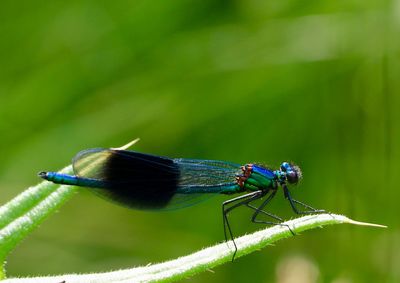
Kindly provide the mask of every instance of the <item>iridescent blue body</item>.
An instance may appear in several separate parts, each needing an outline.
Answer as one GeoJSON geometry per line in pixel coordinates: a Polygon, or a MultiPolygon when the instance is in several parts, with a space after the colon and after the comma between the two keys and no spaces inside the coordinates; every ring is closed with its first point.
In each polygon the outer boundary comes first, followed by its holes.
{"type": "Polygon", "coordinates": [[[60,184],[80,186],[95,189],[98,194],[127,206],[135,208],[141,208],[158,209],[171,206],[176,207],[175,197],[179,199],[179,206],[186,206],[184,199],[185,195],[191,195],[189,199],[193,202],[194,195],[209,194],[232,194],[257,191],[261,190],[266,193],[271,189],[277,189],[281,174],[286,175],[282,170],[272,170],[260,165],[248,164],[243,166],[234,163],[212,160],[202,160],[178,158],[174,159],[135,152],[131,151],[111,149],[91,149],[80,152],[73,160],[74,176],[55,172],[43,172],[39,175],[47,180],[60,184]]]}
{"type": "MultiPolygon", "coordinates": [[[[176,193],[181,194],[206,193],[230,194],[239,193],[246,191],[252,191],[273,189],[277,189],[278,172],[256,165],[251,164],[247,164],[243,167],[252,167],[252,171],[249,177],[244,181],[244,185],[240,186],[237,181],[229,183],[225,183],[210,185],[189,185],[178,186],[176,193]]],[[[77,176],[54,172],[45,172],[45,176],[42,172],[41,177],[47,180],[58,184],[71,185],[92,188],[107,188],[109,185],[106,180],[102,180],[77,176]]]]}

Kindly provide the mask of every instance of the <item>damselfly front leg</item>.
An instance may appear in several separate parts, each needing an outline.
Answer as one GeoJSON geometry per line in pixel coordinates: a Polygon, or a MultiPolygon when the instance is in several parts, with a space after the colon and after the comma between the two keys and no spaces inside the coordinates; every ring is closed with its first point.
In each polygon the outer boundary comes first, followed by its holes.
{"type": "Polygon", "coordinates": [[[285,197],[289,202],[291,206],[293,211],[297,214],[302,215],[314,214],[327,213],[327,211],[326,210],[316,209],[304,203],[294,199],[291,196],[289,190],[286,185],[285,183],[281,184],[281,185],[284,191],[284,195],[285,197]],[[308,209],[310,210],[308,210],[300,211],[296,206],[295,204],[298,204],[308,209]]]}

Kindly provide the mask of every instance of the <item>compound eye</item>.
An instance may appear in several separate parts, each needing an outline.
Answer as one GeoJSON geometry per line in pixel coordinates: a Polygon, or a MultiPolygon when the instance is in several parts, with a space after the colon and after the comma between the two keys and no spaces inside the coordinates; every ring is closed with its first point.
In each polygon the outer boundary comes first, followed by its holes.
{"type": "Polygon", "coordinates": [[[295,171],[291,170],[292,171],[288,171],[286,175],[288,182],[292,184],[297,183],[299,179],[297,173],[295,171]]]}

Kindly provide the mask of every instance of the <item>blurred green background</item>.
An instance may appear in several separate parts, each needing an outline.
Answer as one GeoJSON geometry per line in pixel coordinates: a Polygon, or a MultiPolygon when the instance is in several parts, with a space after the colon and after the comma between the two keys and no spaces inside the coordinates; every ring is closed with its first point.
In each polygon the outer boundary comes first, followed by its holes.
{"type": "MultiPolygon", "coordinates": [[[[399,173],[400,68],[400,1],[292,1],[288,0],[188,1],[158,1],[2,1],[0,12],[0,201],[4,203],[38,181],[36,173],[41,170],[54,170],[64,167],[79,150],[94,147],[114,147],[122,145],[137,137],[142,138],[133,150],[168,156],[226,160],[241,163],[258,161],[277,166],[284,160],[295,160],[303,169],[304,181],[292,191],[296,198],[317,207],[344,214],[355,219],[389,225],[387,230],[342,225],[311,231],[284,241],[209,272],[190,278],[193,282],[400,282],[399,173]]],[[[9,276],[19,276],[104,271],[154,263],[184,255],[223,240],[221,202],[228,197],[218,196],[209,201],[187,209],[160,213],[129,210],[107,202],[83,190],[31,235],[9,258],[7,267],[9,276]]],[[[262,227],[249,223],[249,212],[244,209],[231,214],[236,236],[262,227]]],[[[279,193],[270,210],[288,218],[294,215],[279,193]]]]}

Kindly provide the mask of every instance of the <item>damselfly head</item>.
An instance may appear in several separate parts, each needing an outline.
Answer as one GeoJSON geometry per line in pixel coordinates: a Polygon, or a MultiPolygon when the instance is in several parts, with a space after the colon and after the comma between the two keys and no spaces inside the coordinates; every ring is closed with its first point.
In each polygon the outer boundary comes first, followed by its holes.
{"type": "Polygon", "coordinates": [[[284,172],[286,177],[287,182],[291,184],[297,184],[298,182],[302,177],[302,173],[300,168],[296,165],[292,163],[287,162],[283,162],[280,167],[280,170],[284,172]]]}

